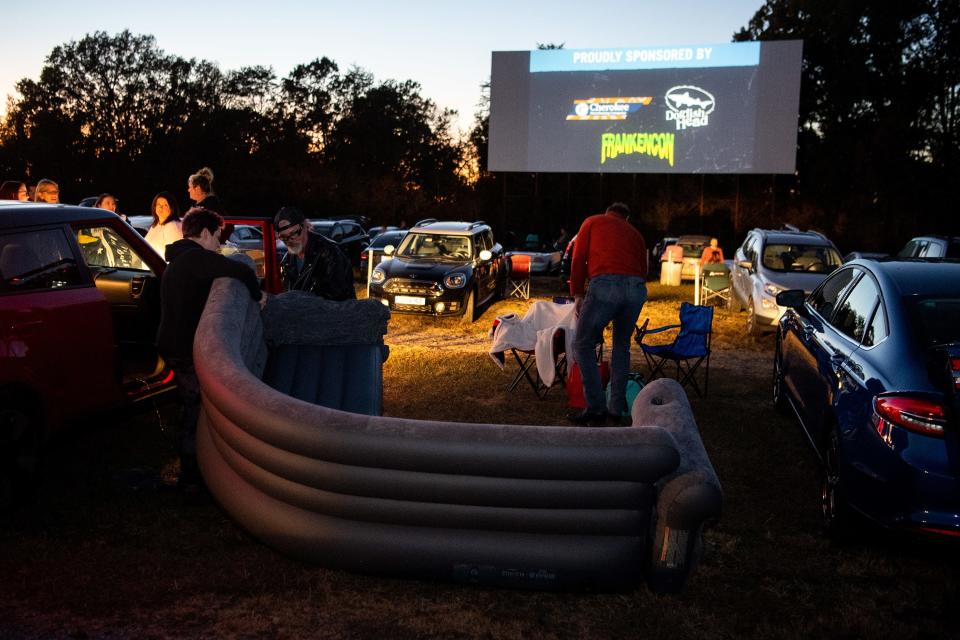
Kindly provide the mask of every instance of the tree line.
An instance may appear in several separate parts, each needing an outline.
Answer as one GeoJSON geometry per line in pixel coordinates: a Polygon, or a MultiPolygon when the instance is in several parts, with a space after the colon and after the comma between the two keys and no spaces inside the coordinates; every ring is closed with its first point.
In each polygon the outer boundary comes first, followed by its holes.
{"type": "Polygon", "coordinates": [[[463,146],[452,130],[453,111],[439,109],[413,81],[378,80],[360,67],[342,71],[326,56],[297,66],[281,79],[269,67],[257,66],[225,71],[209,61],[184,58],[159,50],[153,37],[124,31],[114,36],[100,31],[52,49],[37,80],[26,78],[16,84],[21,97],[11,102],[0,131],[0,173],[6,180],[52,178],[60,183],[63,202],[73,202],[108,190],[125,200],[125,213],[145,213],[153,194],[166,188],[185,199],[186,177],[199,166],[213,166],[224,199],[233,212],[272,215],[280,205],[298,205],[311,215],[364,214],[390,222],[432,212],[461,199],[469,190],[463,176],[463,146]]]}
{"type": "Polygon", "coordinates": [[[301,206],[311,215],[367,215],[376,223],[412,222],[423,217],[485,218],[503,232],[554,234],[562,225],[571,228],[615,199],[628,202],[647,233],[702,232],[720,234],[728,247],[753,226],[776,226],[788,222],[825,231],[845,249],[895,249],[909,236],[923,232],[960,233],[952,189],[960,180],[960,3],[948,0],[905,0],[894,4],[852,0],[767,0],[732,40],[804,39],[796,174],[775,176],[688,175],[512,174],[485,171],[490,107],[481,88],[473,129],[461,138],[453,128],[454,111],[439,109],[413,81],[378,80],[360,67],[343,70],[325,56],[296,67],[283,79],[262,65],[225,72],[212,63],[164,53],[148,35],[95,33],[53,49],[38,79],[21,79],[0,130],[0,174],[5,179],[59,179],[65,202],[109,190],[127,201],[127,213],[142,213],[153,194],[163,188],[182,194],[186,176],[198,166],[214,167],[223,197],[233,212],[272,214],[282,203],[301,206]]]}

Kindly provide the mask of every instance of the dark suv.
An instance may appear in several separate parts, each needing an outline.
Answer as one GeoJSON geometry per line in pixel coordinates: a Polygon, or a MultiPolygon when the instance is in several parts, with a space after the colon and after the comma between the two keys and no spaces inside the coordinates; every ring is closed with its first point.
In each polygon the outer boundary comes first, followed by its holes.
{"type": "Polygon", "coordinates": [[[172,375],[156,352],[154,342],[159,319],[159,280],[166,263],[134,229],[108,210],[70,206],[4,202],[0,204],[0,505],[7,506],[30,476],[41,443],[73,416],[148,398],[172,386],[172,375]]]}
{"type": "Polygon", "coordinates": [[[461,315],[466,322],[474,321],[475,307],[503,296],[506,286],[507,270],[502,246],[495,242],[490,227],[483,222],[447,222],[425,221],[410,230],[397,248],[392,258],[382,262],[373,270],[370,287],[370,298],[379,299],[393,311],[438,316],[461,315]]]}

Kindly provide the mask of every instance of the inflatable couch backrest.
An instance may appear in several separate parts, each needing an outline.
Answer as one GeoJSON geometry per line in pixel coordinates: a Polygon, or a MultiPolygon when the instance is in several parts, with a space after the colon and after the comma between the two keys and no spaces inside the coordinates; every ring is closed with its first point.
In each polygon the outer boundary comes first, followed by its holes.
{"type": "Polygon", "coordinates": [[[268,385],[282,393],[310,403],[359,414],[378,415],[382,413],[382,365],[389,353],[383,342],[389,316],[387,308],[374,300],[329,301],[305,292],[293,291],[273,297],[263,315],[263,337],[270,350],[263,372],[255,371],[268,385]]]}

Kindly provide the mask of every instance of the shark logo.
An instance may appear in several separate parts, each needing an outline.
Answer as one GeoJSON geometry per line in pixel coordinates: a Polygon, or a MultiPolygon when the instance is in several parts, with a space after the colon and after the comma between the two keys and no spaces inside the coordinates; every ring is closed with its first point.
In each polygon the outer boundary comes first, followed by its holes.
{"type": "Polygon", "coordinates": [[[665,114],[666,120],[675,122],[677,131],[692,127],[700,127],[709,125],[709,116],[715,109],[716,101],[713,95],[698,87],[690,85],[674,86],[665,93],[665,101],[668,109],[665,114]]]}

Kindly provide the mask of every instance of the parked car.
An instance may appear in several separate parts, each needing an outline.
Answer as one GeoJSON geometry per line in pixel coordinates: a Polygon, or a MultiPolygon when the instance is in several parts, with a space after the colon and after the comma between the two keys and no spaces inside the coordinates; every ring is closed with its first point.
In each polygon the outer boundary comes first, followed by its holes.
{"type": "Polygon", "coordinates": [[[154,346],[160,313],[159,280],[167,264],[130,226],[108,210],[73,206],[2,202],[0,206],[0,444],[0,505],[7,506],[29,484],[39,450],[47,438],[62,430],[75,416],[143,400],[172,387],[172,374],[154,346]]]}
{"type": "Polygon", "coordinates": [[[522,255],[529,256],[530,260],[530,273],[533,275],[554,275],[559,273],[562,255],[560,251],[544,251],[522,250],[509,251],[507,256],[522,255]]]}
{"type": "Polygon", "coordinates": [[[429,222],[411,229],[397,248],[393,259],[379,263],[372,273],[369,297],[380,300],[394,312],[441,316],[460,315],[467,322],[473,322],[476,307],[503,296],[506,288],[507,269],[503,247],[494,240],[491,228],[483,222],[429,222]]]}
{"type": "Polygon", "coordinates": [[[654,244],[650,251],[650,255],[649,264],[651,273],[658,272],[660,267],[660,263],[664,256],[667,247],[677,244],[679,237],[674,236],[668,236],[662,238],[654,244]]]}
{"type": "Polygon", "coordinates": [[[374,226],[367,229],[368,236],[371,242],[379,235],[388,231],[397,231],[402,229],[396,226],[374,226]]]}
{"type": "Polygon", "coordinates": [[[841,265],[841,257],[833,243],[822,234],[810,231],[752,229],[748,234],[743,244],[737,249],[732,266],[730,307],[738,311],[746,308],[748,312],[747,329],[750,334],[757,335],[774,328],[786,309],[776,303],[776,294],[789,289],[800,289],[808,293],[820,284],[828,274],[841,265]]]}
{"type": "Polygon", "coordinates": [[[354,267],[359,267],[361,253],[369,246],[370,239],[367,233],[359,223],[352,220],[343,219],[341,220],[310,220],[313,230],[338,244],[350,260],[354,267]]]}
{"type": "Polygon", "coordinates": [[[898,257],[907,257],[934,258],[941,257],[960,258],[960,237],[936,236],[922,236],[910,240],[898,254],[898,257]]]}
{"type": "MultiPolygon", "coordinates": [[[[706,235],[682,235],[677,238],[676,245],[681,247],[683,251],[683,264],[681,272],[681,280],[695,280],[697,267],[704,248],[709,245],[711,237],[706,235]]],[[[661,254],[660,260],[667,259],[661,254]]]]}
{"type": "Polygon", "coordinates": [[[384,250],[389,246],[393,248],[392,254],[407,234],[406,230],[383,231],[372,240],[367,248],[361,255],[361,274],[365,279],[371,263],[374,267],[379,264],[385,259],[391,257],[384,250]],[[370,257],[371,251],[373,255],[371,261],[370,257]]]}
{"type": "Polygon", "coordinates": [[[846,535],[857,513],[886,526],[953,536],[960,535],[960,336],[960,261],[896,260],[856,260],[832,273],[808,296],[798,289],[779,293],[777,304],[790,307],[778,323],[774,364],[773,399],[778,408],[794,413],[822,464],[822,512],[829,534],[846,535]]]}

